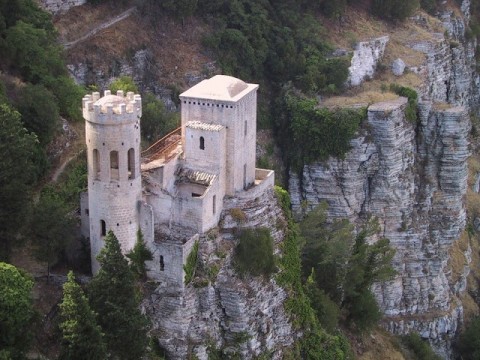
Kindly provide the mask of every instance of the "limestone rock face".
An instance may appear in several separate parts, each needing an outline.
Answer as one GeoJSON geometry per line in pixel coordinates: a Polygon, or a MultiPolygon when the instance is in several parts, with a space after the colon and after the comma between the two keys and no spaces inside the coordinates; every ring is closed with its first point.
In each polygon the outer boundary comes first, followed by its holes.
{"type": "Polygon", "coordinates": [[[325,164],[314,164],[303,169],[301,185],[297,174],[292,174],[290,189],[294,211],[298,214],[314,207],[321,201],[328,201],[330,218],[346,217],[358,224],[368,213],[379,218],[382,236],[389,238],[396,252],[393,264],[398,273],[392,281],[376,285],[373,290],[386,317],[385,326],[393,332],[403,334],[415,329],[431,341],[447,356],[449,351],[444,339],[455,332],[462,318],[463,310],[449,283],[447,262],[449,248],[460,235],[465,225],[466,217],[463,199],[466,192],[467,180],[468,136],[470,125],[468,114],[462,106],[436,110],[430,102],[421,103],[419,129],[405,119],[404,111],[407,103],[406,98],[375,104],[368,108],[368,125],[371,137],[360,136],[352,141],[352,148],[344,160],[331,159],[325,164]]]}
{"type": "Polygon", "coordinates": [[[358,86],[365,80],[372,77],[376,70],[377,64],[383,55],[385,50],[385,47],[389,39],[388,35],[368,41],[363,41],[358,43],[355,48],[351,62],[351,65],[349,69],[349,76],[346,84],[353,86],[358,86]]]}
{"type": "Polygon", "coordinates": [[[63,13],[67,11],[71,8],[77,6],[83,5],[88,1],[86,0],[38,0],[38,2],[42,8],[51,13],[55,15],[59,13],[63,13]]]}
{"type": "Polygon", "coordinates": [[[283,349],[291,345],[298,335],[292,327],[282,305],[288,294],[277,285],[274,279],[266,280],[261,277],[254,277],[239,278],[231,264],[234,245],[233,232],[236,227],[266,226],[270,229],[276,245],[276,252],[284,234],[278,224],[285,221],[281,210],[277,203],[272,189],[271,189],[254,199],[231,198],[226,204],[222,215],[221,226],[200,237],[199,248],[199,259],[193,285],[186,286],[185,291],[176,290],[167,284],[156,284],[142,304],[153,324],[152,333],[166,351],[169,359],[187,359],[189,354],[195,354],[199,359],[208,360],[208,354],[220,348],[231,354],[238,353],[242,359],[252,359],[269,352],[272,359],[282,359],[283,349]]]}
{"type": "MultiPolygon", "coordinates": [[[[330,218],[346,217],[359,226],[369,214],[379,217],[383,236],[389,238],[396,252],[393,264],[398,274],[390,281],[375,285],[373,290],[385,315],[384,326],[395,334],[403,334],[416,330],[423,337],[429,339],[436,351],[446,358],[451,357],[451,340],[463,320],[463,308],[458,296],[465,290],[468,265],[461,276],[453,277],[449,265],[449,251],[462,233],[466,224],[465,197],[467,185],[467,160],[469,153],[468,135],[470,130],[469,112],[478,111],[480,101],[478,88],[480,81],[475,69],[474,51],[476,43],[465,38],[466,21],[469,16],[470,0],[463,0],[461,8],[465,16],[461,19],[451,12],[445,12],[440,17],[448,34],[448,40],[443,33],[434,34],[432,38],[409,44],[426,55],[426,61],[421,67],[409,68],[425,80],[419,89],[419,120],[417,124],[409,123],[404,117],[405,100],[374,104],[368,110],[367,128],[351,141],[351,149],[343,160],[334,159],[305,166],[301,174],[290,173],[289,189],[295,214],[300,217],[322,201],[328,201],[330,218]]],[[[464,255],[466,259],[470,258],[469,248],[464,255]]]]}
{"type": "Polygon", "coordinates": [[[406,66],[403,60],[399,58],[392,63],[392,71],[395,76],[399,76],[403,75],[406,66]]]}

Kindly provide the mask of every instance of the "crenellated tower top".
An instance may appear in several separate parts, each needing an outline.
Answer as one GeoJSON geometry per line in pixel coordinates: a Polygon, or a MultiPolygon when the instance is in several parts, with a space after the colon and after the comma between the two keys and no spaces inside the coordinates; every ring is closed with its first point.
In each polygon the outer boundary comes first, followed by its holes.
{"type": "Polygon", "coordinates": [[[94,92],[90,95],[86,95],[82,100],[83,116],[87,121],[102,124],[114,124],[134,122],[138,120],[142,114],[142,105],[141,96],[132,92],[128,92],[125,97],[123,90],[118,90],[116,95],[112,95],[110,90],[106,90],[103,97],[100,97],[100,92],[94,92]]]}

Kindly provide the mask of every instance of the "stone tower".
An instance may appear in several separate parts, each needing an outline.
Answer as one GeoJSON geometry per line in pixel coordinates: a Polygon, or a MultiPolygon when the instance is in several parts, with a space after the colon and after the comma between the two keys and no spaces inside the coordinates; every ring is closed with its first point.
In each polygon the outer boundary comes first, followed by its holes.
{"type": "Polygon", "coordinates": [[[181,103],[182,135],[183,144],[190,142],[194,143],[199,154],[205,153],[205,162],[210,161],[207,149],[213,145],[216,152],[220,151],[217,138],[212,136],[212,129],[216,129],[213,125],[222,125],[226,130],[225,195],[232,195],[254,184],[255,178],[256,138],[256,110],[258,85],[246,83],[234,77],[222,75],[217,75],[209,79],[205,80],[194,86],[180,95],[181,103]],[[186,140],[186,129],[193,127],[198,130],[198,140],[192,132],[186,140]],[[200,133],[203,128],[204,134],[200,133]]]}
{"type": "Polygon", "coordinates": [[[117,95],[113,95],[107,90],[102,98],[98,92],[83,97],[83,116],[86,121],[86,138],[88,158],[88,210],[92,265],[92,270],[94,274],[100,269],[96,258],[103,246],[103,238],[109,230],[113,230],[121,245],[123,253],[127,252],[134,246],[139,222],[138,208],[142,193],[140,167],[140,120],[142,108],[141,97],[130,92],[125,97],[123,91],[118,91],[117,95]]]}

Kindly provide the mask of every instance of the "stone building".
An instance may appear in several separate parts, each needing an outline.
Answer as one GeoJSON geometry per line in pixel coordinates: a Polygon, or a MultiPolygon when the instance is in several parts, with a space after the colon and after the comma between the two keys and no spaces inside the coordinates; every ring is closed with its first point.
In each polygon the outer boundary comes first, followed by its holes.
{"type": "Polygon", "coordinates": [[[237,196],[254,198],[274,184],[274,174],[272,170],[257,169],[255,165],[256,139],[256,105],[258,84],[248,84],[231,76],[217,75],[194,86],[180,95],[181,105],[181,127],[159,140],[144,152],[140,153],[140,133],[141,99],[139,95],[118,93],[113,96],[108,90],[102,98],[97,92],[83,98],[83,114],[86,121],[86,137],[88,156],[88,193],[83,194],[81,199],[82,227],[85,236],[90,238],[91,246],[92,268],[94,273],[98,271],[97,256],[103,245],[103,238],[110,229],[116,234],[125,253],[135,245],[137,229],[141,228],[145,240],[154,255],[154,260],[147,263],[149,276],[159,281],[183,287],[184,272],[183,266],[190,251],[200,235],[217,226],[222,214],[225,196],[232,200],[237,196]]]}

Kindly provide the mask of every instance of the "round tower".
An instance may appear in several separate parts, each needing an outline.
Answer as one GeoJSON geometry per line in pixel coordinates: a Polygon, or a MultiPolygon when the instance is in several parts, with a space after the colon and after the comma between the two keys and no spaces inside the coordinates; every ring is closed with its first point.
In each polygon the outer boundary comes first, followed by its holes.
{"type": "Polygon", "coordinates": [[[117,95],[113,95],[107,90],[102,98],[97,91],[83,98],[83,116],[86,121],[86,140],[88,157],[88,212],[90,228],[90,238],[92,265],[92,270],[94,274],[100,269],[96,257],[102,248],[105,235],[112,229],[120,242],[123,253],[128,252],[135,244],[139,220],[138,204],[141,199],[140,148],[140,120],[142,108],[140,95],[130,92],[125,96],[123,91],[118,91],[117,95]]]}

